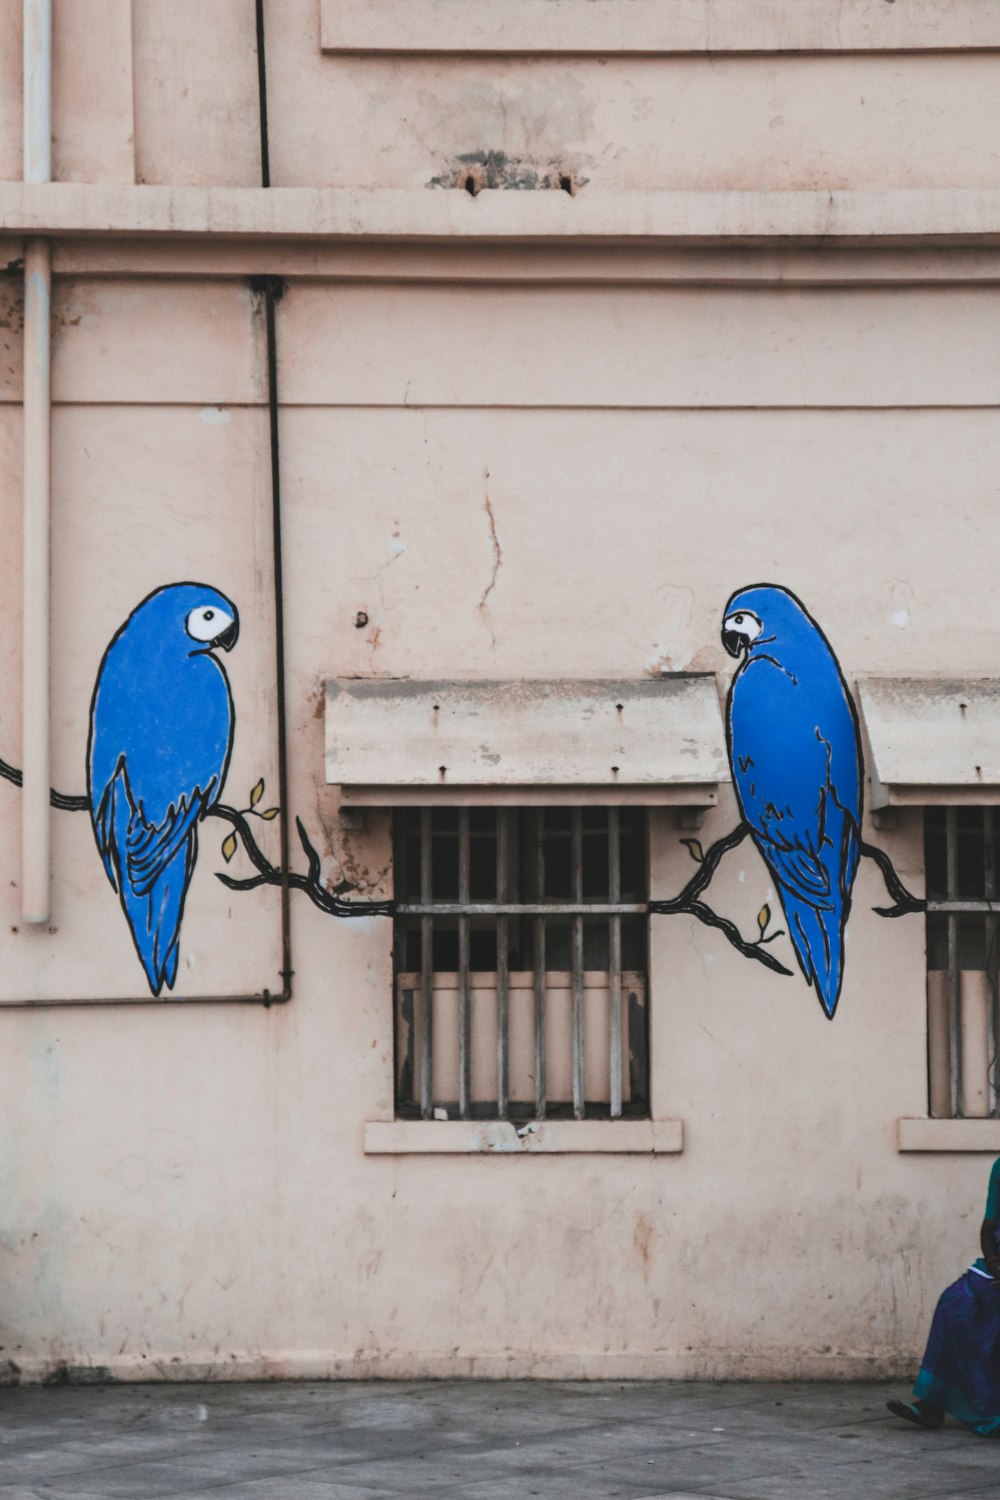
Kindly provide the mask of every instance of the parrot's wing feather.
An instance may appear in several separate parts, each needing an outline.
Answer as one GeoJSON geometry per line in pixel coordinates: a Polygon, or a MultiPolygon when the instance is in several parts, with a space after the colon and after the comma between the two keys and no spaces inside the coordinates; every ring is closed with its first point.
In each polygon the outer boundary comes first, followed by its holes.
{"type": "Polygon", "coordinates": [[[119,896],[153,995],[173,986],[177,972],[179,932],[187,890],[196,857],[198,820],[206,801],[200,791],[181,798],[176,808],[172,806],[159,826],[149,825],[135,799],[123,757],[96,810],[95,825],[98,841],[110,879],[119,896]]]}
{"type": "Polygon", "coordinates": [[[730,707],[730,729],[733,754],[733,772],[744,813],[764,855],[777,878],[804,901],[818,908],[830,900],[831,878],[821,854],[825,841],[826,803],[830,752],[810,713],[809,699],[796,679],[771,658],[761,657],[748,662],[734,683],[730,707]]]}
{"type": "Polygon", "coordinates": [[[786,849],[776,842],[771,842],[768,852],[770,861],[784,884],[806,899],[811,899],[814,905],[821,904],[831,891],[829,873],[816,856],[796,847],[786,849]]]}
{"type": "Polygon", "coordinates": [[[115,796],[125,796],[132,811],[135,805],[129,786],[123,758],[119,758],[118,764],[100,793],[99,800],[92,800],[94,832],[107,874],[113,888],[117,893],[120,889],[115,833],[115,796]]]}
{"type": "Polygon", "coordinates": [[[170,806],[163,821],[158,825],[147,824],[139,808],[129,828],[125,860],[128,883],[136,895],[146,895],[167,869],[189,839],[191,832],[211,798],[215,783],[214,777],[206,789],[194,788],[192,792],[182,794],[175,805],[170,806]]]}

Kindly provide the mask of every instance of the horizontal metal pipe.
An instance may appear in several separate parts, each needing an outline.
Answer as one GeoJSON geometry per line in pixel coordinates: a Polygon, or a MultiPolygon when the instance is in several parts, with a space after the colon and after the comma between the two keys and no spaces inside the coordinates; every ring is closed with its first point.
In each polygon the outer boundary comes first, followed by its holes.
{"type": "Polygon", "coordinates": [[[928,900],[926,908],[928,912],[961,913],[1000,913],[1000,899],[969,899],[967,900],[928,900]]]}
{"type": "Polygon", "coordinates": [[[571,916],[578,914],[585,916],[644,915],[649,911],[648,903],[625,903],[621,904],[599,903],[588,904],[572,903],[552,904],[528,903],[446,903],[427,905],[419,903],[400,903],[395,908],[396,915],[405,916],[421,916],[426,915],[447,916],[478,915],[483,916],[502,915],[525,916],[571,916]]]}

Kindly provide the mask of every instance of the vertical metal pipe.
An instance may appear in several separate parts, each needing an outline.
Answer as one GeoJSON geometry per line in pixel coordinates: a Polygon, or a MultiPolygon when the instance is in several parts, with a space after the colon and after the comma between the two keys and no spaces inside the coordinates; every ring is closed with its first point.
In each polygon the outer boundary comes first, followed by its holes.
{"type": "MultiPolygon", "coordinates": [[[[959,915],[950,911],[947,916],[948,946],[948,1018],[949,1022],[951,1113],[953,1118],[961,1115],[962,1069],[961,1025],[961,959],[959,945],[959,915]]],[[[946,811],[946,848],[947,900],[952,901],[958,900],[957,809],[949,806],[946,811]]]]}
{"type": "MultiPolygon", "coordinates": [[[[621,916],[615,915],[609,918],[609,971],[610,1079],[609,1094],[611,1119],[621,1118],[622,1113],[622,991],[621,916]]],[[[621,899],[620,851],[620,809],[613,807],[608,809],[609,828],[609,902],[617,905],[621,899]]]]}
{"type": "Polygon", "coordinates": [[[29,240],[25,246],[25,296],[23,422],[22,764],[23,768],[21,917],[24,923],[47,924],[50,913],[50,769],[49,661],[50,657],[50,345],[51,251],[47,240],[29,240]]]}
{"type": "MultiPolygon", "coordinates": [[[[543,916],[535,919],[534,964],[534,1036],[535,1058],[535,1116],[542,1121],[546,1115],[546,1040],[545,1027],[546,927],[546,921],[543,916]]],[[[536,845],[536,901],[541,905],[545,898],[544,811],[537,808],[535,815],[536,845]]]]}
{"type": "MultiPolygon", "coordinates": [[[[433,917],[425,914],[421,919],[421,1043],[420,1066],[420,1101],[422,1118],[429,1119],[433,1116],[432,1074],[433,1046],[433,917]]],[[[426,906],[432,902],[432,817],[430,808],[422,808],[420,816],[421,905],[426,906]]]]}
{"type": "MultiPolygon", "coordinates": [[[[572,984],[573,1109],[575,1118],[582,1119],[585,1115],[584,1084],[583,1013],[584,972],[583,965],[583,916],[579,913],[573,917],[571,953],[572,984]]],[[[571,837],[571,871],[574,903],[579,907],[583,898],[582,815],[580,807],[572,810],[571,837]]]]}
{"type": "MultiPolygon", "coordinates": [[[[32,239],[25,243],[25,297],[23,413],[23,529],[22,702],[22,871],[21,914],[23,923],[49,922],[50,837],[49,818],[50,757],[49,663],[50,659],[50,604],[51,342],[51,252],[48,240],[32,239]]],[[[23,0],[23,168],[26,183],[51,181],[51,85],[52,23],[51,0],[23,0]]]]}
{"type": "Polygon", "coordinates": [[[52,0],[24,0],[23,13],[23,166],[25,183],[42,183],[52,181],[52,0]]]}
{"type": "Polygon", "coordinates": [[[267,79],[264,0],[255,0],[256,39],[257,49],[259,121],[261,171],[261,187],[270,188],[269,139],[267,93],[267,79]]]}
{"type": "MultiPolygon", "coordinates": [[[[465,914],[458,919],[459,957],[459,999],[460,1007],[459,1030],[459,1114],[462,1119],[468,1118],[470,1110],[471,1056],[470,936],[470,918],[465,914]]],[[[458,815],[459,861],[459,902],[466,906],[470,899],[470,817],[468,808],[461,808],[458,815]]]]}
{"type": "MultiPolygon", "coordinates": [[[[509,1110],[509,977],[508,916],[501,914],[497,918],[497,1110],[499,1119],[507,1119],[509,1110]]],[[[497,898],[500,905],[509,901],[508,888],[510,853],[509,822],[509,809],[501,807],[498,811],[497,870],[497,898]]]]}

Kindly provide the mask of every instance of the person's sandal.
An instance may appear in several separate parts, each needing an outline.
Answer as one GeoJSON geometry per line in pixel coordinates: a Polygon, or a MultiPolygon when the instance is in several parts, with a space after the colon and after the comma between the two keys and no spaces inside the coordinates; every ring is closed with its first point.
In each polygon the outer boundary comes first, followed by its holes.
{"type": "Polygon", "coordinates": [[[933,1412],[925,1407],[896,1400],[889,1400],[886,1404],[889,1411],[894,1415],[904,1420],[927,1430],[936,1430],[943,1426],[944,1420],[944,1412],[938,1409],[933,1412]]]}

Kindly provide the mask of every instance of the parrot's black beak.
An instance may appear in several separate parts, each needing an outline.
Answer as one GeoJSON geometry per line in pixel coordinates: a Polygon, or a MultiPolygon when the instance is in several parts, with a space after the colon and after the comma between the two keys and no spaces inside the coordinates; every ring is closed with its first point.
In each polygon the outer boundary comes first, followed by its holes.
{"type": "Polygon", "coordinates": [[[735,658],[740,656],[748,644],[746,636],[737,631],[729,630],[723,630],[722,635],[723,644],[728,654],[735,658]]]}
{"type": "Polygon", "coordinates": [[[221,648],[229,652],[237,642],[239,634],[239,621],[235,618],[228,628],[211,642],[211,649],[221,648]]]}

